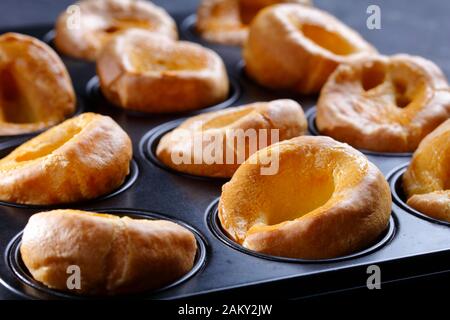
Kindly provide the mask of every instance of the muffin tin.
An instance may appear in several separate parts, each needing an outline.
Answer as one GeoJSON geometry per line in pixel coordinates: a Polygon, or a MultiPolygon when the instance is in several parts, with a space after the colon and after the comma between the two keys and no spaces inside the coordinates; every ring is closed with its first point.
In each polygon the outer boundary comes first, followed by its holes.
{"type": "MultiPolygon", "coordinates": [[[[259,101],[267,101],[280,98],[293,98],[300,102],[306,112],[311,134],[316,135],[314,103],[318,97],[300,97],[280,92],[264,89],[245,76],[239,48],[206,43],[197,36],[193,28],[195,15],[176,17],[182,39],[198,42],[211,48],[220,54],[226,64],[230,79],[231,91],[229,98],[221,104],[190,113],[160,115],[126,111],[113,106],[106,101],[99,90],[94,64],[62,56],[71,76],[84,111],[93,111],[111,116],[127,131],[133,141],[134,157],[131,173],[124,185],[112,194],[84,203],[78,203],[58,207],[83,209],[144,218],[160,218],[172,220],[188,227],[195,233],[199,247],[195,267],[188,275],[160,290],[131,297],[155,299],[169,299],[207,295],[211,297],[239,294],[256,297],[300,297],[332,291],[366,286],[367,266],[377,263],[382,271],[382,281],[396,280],[450,270],[450,227],[448,223],[433,220],[413,210],[405,204],[401,189],[401,175],[412,154],[393,154],[365,152],[368,158],[377,165],[389,180],[394,198],[392,217],[386,231],[369,247],[344,257],[322,260],[305,260],[274,257],[251,252],[228,239],[217,221],[217,202],[224,179],[204,178],[178,173],[168,168],[157,159],[155,151],[158,142],[162,135],[176,127],[186,117],[203,112],[259,101]]],[[[83,297],[51,290],[34,281],[23,266],[18,251],[22,231],[31,215],[50,208],[44,207],[16,205],[2,202],[0,206],[0,252],[4,255],[0,267],[0,281],[6,288],[0,287],[0,298],[61,299],[79,299],[83,297]]],[[[17,145],[29,139],[32,135],[16,137],[0,137],[0,157],[5,156],[17,145]]],[[[52,26],[39,26],[15,31],[33,35],[52,44],[52,26]]]]}

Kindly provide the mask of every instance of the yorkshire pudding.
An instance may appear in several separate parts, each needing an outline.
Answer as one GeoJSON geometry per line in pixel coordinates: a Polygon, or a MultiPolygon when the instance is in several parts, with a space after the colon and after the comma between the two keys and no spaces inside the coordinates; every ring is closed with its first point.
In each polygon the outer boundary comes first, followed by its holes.
{"type": "Polygon", "coordinates": [[[443,123],[431,133],[423,139],[415,153],[409,166],[403,177],[403,187],[408,199],[407,204],[419,211],[434,218],[450,222],[450,119],[443,123]]]}
{"type": "Polygon", "coordinates": [[[56,26],[55,44],[59,51],[71,57],[88,60],[95,60],[105,44],[112,38],[125,30],[133,28],[143,29],[166,36],[173,39],[178,38],[175,22],[167,13],[164,9],[156,6],[150,2],[138,0],[85,0],[76,3],[60,15],[57,21],[56,26]]]}
{"type": "Polygon", "coordinates": [[[91,113],[86,113],[68,120],[24,143],[0,161],[0,200],[17,203],[39,205],[52,205],[92,199],[112,191],[122,184],[129,172],[129,166],[132,155],[131,141],[127,134],[109,117],[91,113]]]}
{"type": "Polygon", "coordinates": [[[225,100],[228,94],[229,86],[227,74],[222,59],[214,52],[197,44],[181,41],[177,42],[165,37],[159,36],[149,32],[135,29],[126,32],[110,41],[103,50],[97,61],[97,72],[99,77],[102,93],[113,103],[124,108],[139,111],[158,113],[186,111],[206,107],[225,100]]]}
{"type": "Polygon", "coordinates": [[[387,228],[391,210],[391,194],[387,183],[381,172],[363,154],[349,146],[327,137],[301,136],[272,145],[255,153],[243,164],[237,170],[230,181],[224,185],[219,204],[219,217],[223,228],[233,240],[251,250],[270,255],[294,258],[313,259],[332,258],[352,253],[369,245],[387,228]],[[260,158],[263,152],[267,152],[278,157],[279,169],[276,175],[260,175],[261,165],[260,158]]]}
{"type": "Polygon", "coordinates": [[[243,45],[248,35],[248,27],[250,23],[259,11],[268,6],[279,3],[294,3],[306,5],[311,5],[311,0],[202,0],[198,9],[196,27],[201,36],[208,41],[228,45],[243,45]]]}
{"type": "Polygon", "coordinates": [[[441,70],[432,62],[419,57],[402,54],[389,57],[377,56],[361,59],[350,64],[339,66],[326,83],[321,92],[317,107],[317,115],[316,124],[321,133],[350,144],[355,147],[380,152],[411,152],[415,150],[422,139],[444,121],[450,117],[450,90],[445,77],[441,70]]]}
{"type": "Polygon", "coordinates": [[[23,261],[34,279],[53,289],[83,294],[103,294],[134,293],[159,288],[176,280],[192,269],[196,252],[196,240],[192,232],[175,223],[162,220],[133,219],[111,215],[72,210],[54,210],[33,215],[24,229],[20,250],[23,261]],[[68,288],[71,266],[78,266],[81,275],[80,287],[72,289],[68,288]]]}
{"type": "Polygon", "coordinates": [[[328,77],[340,63],[346,63],[364,55],[377,51],[357,33],[332,16],[318,9],[295,4],[279,4],[264,9],[254,18],[250,26],[248,39],[244,46],[243,55],[245,62],[247,74],[260,84],[269,88],[288,90],[302,94],[318,93],[328,77]]]}
{"type": "Polygon", "coordinates": [[[0,36],[0,135],[14,135],[28,133],[40,130],[56,124],[62,121],[68,116],[75,112],[75,96],[71,80],[65,66],[53,50],[44,43],[33,37],[15,33],[7,33],[0,36]]]}
{"type": "Polygon", "coordinates": [[[269,102],[260,102],[238,107],[228,108],[224,110],[202,114],[188,119],[182,123],[179,127],[163,136],[157,148],[157,156],[166,165],[178,171],[195,175],[214,177],[231,177],[236,170],[251,154],[264,147],[278,141],[288,139],[304,134],[307,128],[306,120],[301,106],[293,100],[276,100],[269,102]]]}

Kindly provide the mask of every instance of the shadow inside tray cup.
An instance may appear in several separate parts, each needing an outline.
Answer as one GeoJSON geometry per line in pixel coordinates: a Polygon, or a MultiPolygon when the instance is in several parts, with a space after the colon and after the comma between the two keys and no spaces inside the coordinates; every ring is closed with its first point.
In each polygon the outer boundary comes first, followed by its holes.
{"type": "MultiPolygon", "coordinates": [[[[316,119],[317,111],[316,107],[312,107],[314,108],[309,109],[307,113],[306,114],[308,124],[308,128],[311,134],[317,136],[318,136],[322,135],[319,130],[316,123],[316,119]]],[[[411,157],[413,153],[407,152],[380,152],[362,149],[357,149],[361,152],[367,155],[385,157],[411,157]]]]}
{"type": "Polygon", "coordinates": [[[192,14],[188,16],[181,22],[180,27],[180,32],[183,37],[187,40],[198,42],[207,42],[197,33],[196,26],[197,16],[196,14],[192,14]]]}
{"type": "Polygon", "coordinates": [[[394,171],[388,178],[394,202],[402,208],[403,210],[420,218],[431,222],[443,225],[450,226],[450,222],[445,221],[436,219],[421,212],[413,208],[407,204],[407,197],[404,191],[403,186],[403,176],[409,164],[405,164],[407,165],[403,165],[396,169],[394,171]]]}
{"type": "Polygon", "coordinates": [[[207,107],[199,109],[183,112],[154,113],[148,112],[138,111],[122,108],[108,101],[101,91],[100,84],[98,76],[95,76],[90,79],[86,85],[86,93],[88,98],[96,104],[97,108],[106,108],[110,111],[117,112],[125,112],[130,115],[141,117],[151,117],[167,115],[178,116],[193,116],[204,112],[215,111],[229,107],[238,100],[241,94],[241,89],[237,81],[230,77],[229,80],[230,87],[227,99],[217,104],[207,107]]]}
{"type": "Polygon", "coordinates": [[[235,69],[240,79],[248,85],[254,86],[258,90],[258,94],[264,93],[265,97],[263,100],[273,99],[271,100],[280,99],[290,99],[298,101],[303,107],[312,105],[316,102],[318,98],[318,94],[303,95],[297,94],[289,90],[285,89],[278,89],[268,88],[263,86],[249,76],[246,71],[245,66],[245,60],[240,60],[236,65],[235,69]]]}
{"type": "Polygon", "coordinates": [[[11,274],[1,275],[8,280],[10,289],[26,296],[31,296],[32,298],[63,299],[112,298],[116,297],[120,298],[129,297],[142,298],[151,296],[179,285],[187,281],[203,268],[206,258],[206,242],[201,234],[195,229],[186,223],[151,212],[125,209],[103,209],[101,210],[95,210],[95,212],[111,214],[121,216],[127,216],[134,219],[167,220],[178,224],[184,227],[193,233],[197,242],[197,250],[193,267],[189,272],[176,280],[156,290],[133,294],[122,294],[114,296],[106,296],[84,295],[56,290],[50,288],[39,282],[34,279],[23,262],[20,251],[22,232],[18,234],[12,239],[7,248],[5,253],[6,261],[11,274]]]}
{"type": "MultiPolygon", "coordinates": [[[[129,189],[136,181],[139,175],[139,168],[137,162],[133,158],[130,163],[130,171],[121,186],[105,195],[92,199],[84,201],[72,203],[67,203],[55,205],[30,205],[11,202],[5,201],[0,201],[0,205],[19,208],[38,209],[62,208],[86,206],[93,203],[103,201],[109,199],[118,195],[129,189]]],[[[0,146],[0,159],[4,158],[28,139],[16,139],[0,146]]]]}
{"type": "Polygon", "coordinates": [[[215,236],[224,243],[234,249],[256,257],[280,262],[301,263],[333,263],[356,258],[367,255],[380,249],[392,240],[396,231],[398,222],[394,214],[392,212],[386,230],[368,247],[347,255],[334,258],[320,259],[310,259],[290,258],[270,255],[253,251],[244,247],[228,237],[228,236],[222,227],[219,219],[218,206],[219,199],[215,200],[207,210],[207,222],[210,229],[215,236]]]}
{"type": "Polygon", "coordinates": [[[55,37],[56,33],[55,29],[52,29],[46,33],[42,38],[41,40],[48,45],[54,50],[57,52],[57,53],[66,64],[73,65],[82,65],[84,64],[95,65],[95,62],[72,57],[60,52],[56,46],[54,42],[55,37]]]}
{"type": "Polygon", "coordinates": [[[210,41],[202,37],[197,30],[196,24],[197,20],[197,14],[191,14],[184,19],[181,23],[179,28],[181,37],[181,40],[185,40],[199,43],[204,46],[206,46],[220,51],[227,50],[235,51],[241,49],[241,46],[238,45],[226,44],[210,41]]]}

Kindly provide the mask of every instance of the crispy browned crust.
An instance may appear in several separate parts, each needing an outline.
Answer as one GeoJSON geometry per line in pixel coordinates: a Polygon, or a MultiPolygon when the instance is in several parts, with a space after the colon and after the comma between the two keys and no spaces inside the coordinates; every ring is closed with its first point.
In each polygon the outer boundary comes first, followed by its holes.
{"type": "Polygon", "coordinates": [[[415,150],[423,138],[441,123],[450,117],[450,91],[445,76],[439,68],[432,62],[420,57],[401,54],[390,57],[380,56],[366,57],[346,65],[342,65],[332,74],[321,92],[317,107],[317,124],[319,131],[340,141],[348,143],[355,147],[374,151],[387,152],[410,152],[415,150]]]}
{"type": "MultiPolygon", "coordinates": [[[[235,155],[233,163],[226,163],[227,154],[237,154],[241,148],[227,139],[227,133],[233,133],[237,130],[243,130],[254,129],[257,133],[257,146],[261,149],[261,142],[259,138],[259,129],[266,129],[268,136],[268,145],[272,140],[271,129],[278,129],[279,141],[305,134],[307,127],[307,123],[301,106],[294,101],[285,99],[268,102],[259,102],[239,107],[228,108],[220,111],[205,113],[188,119],[177,128],[163,136],[157,148],[157,156],[166,165],[178,171],[195,175],[214,177],[231,177],[241,163],[238,162],[239,157],[235,155]],[[194,151],[194,145],[196,140],[204,139],[203,150],[207,149],[209,145],[213,145],[219,136],[223,139],[222,153],[219,158],[226,161],[222,163],[205,163],[205,159],[194,151]],[[186,156],[191,161],[179,164],[173,161],[173,154],[186,156]]],[[[245,139],[245,156],[244,160],[250,156],[249,140],[245,139]]]]}
{"type": "Polygon", "coordinates": [[[318,93],[328,77],[339,64],[349,62],[357,58],[377,51],[355,31],[345,25],[330,14],[316,8],[293,4],[279,4],[264,9],[255,17],[250,27],[248,39],[244,45],[243,56],[245,61],[247,74],[260,84],[269,88],[290,90],[302,94],[318,93]]]}
{"type": "Polygon", "coordinates": [[[91,113],[85,113],[56,126],[24,143],[0,161],[0,200],[18,203],[47,205],[76,202],[95,198],[113,191],[123,183],[129,172],[129,167],[132,154],[131,140],[115,121],[109,117],[91,113]]]}
{"type": "Polygon", "coordinates": [[[234,45],[239,46],[243,45],[247,38],[248,34],[248,27],[252,19],[259,11],[268,6],[280,3],[295,3],[303,5],[312,5],[311,0],[202,0],[198,8],[197,13],[196,27],[201,36],[208,41],[226,45],[234,45]]]}
{"type": "Polygon", "coordinates": [[[36,280],[53,289],[84,294],[105,294],[132,293],[159,288],[179,278],[192,269],[196,252],[196,241],[194,235],[184,227],[170,221],[121,218],[111,215],[72,210],[56,210],[32,215],[24,231],[20,251],[25,265],[36,280]],[[81,289],[68,290],[67,281],[71,274],[67,272],[68,267],[75,265],[80,268],[81,289]]]}
{"type": "Polygon", "coordinates": [[[158,113],[179,112],[203,108],[220,102],[226,99],[229,89],[228,78],[223,61],[216,53],[197,44],[181,41],[177,42],[145,31],[135,29],[126,32],[109,42],[100,56],[97,65],[97,72],[99,76],[102,92],[113,103],[124,108],[140,111],[158,113]]]}
{"type": "Polygon", "coordinates": [[[386,229],[391,211],[391,194],[387,183],[381,172],[364,155],[347,145],[326,137],[301,136],[267,147],[270,153],[279,155],[279,172],[274,175],[261,175],[259,159],[262,150],[256,153],[240,166],[230,181],[224,185],[219,204],[219,216],[222,226],[232,239],[249,249],[271,255],[296,258],[316,259],[337,257],[359,250],[372,243],[386,229]]]}
{"type": "Polygon", "coordinates": [[[423,139],[413,156],[411,163],[404,175],[403,180],[403,186],[408,199],[407,204],[419,211],[434,218],[450,222],[450,119],[442,124],[431,133],[423,139]]]}
{"type": "Polygon", "coordinates": [[[176,26],[175,22],[163,8],[157,6],[150,2],[139,0],[85,0],[74,3],[80,11],[79,17],[75,16],[74,12],[69,10],[64,11],[58,18],[55,28],[56,33],[54,42],[59,51],[71,57],[88,60],[95,60],[105,44],[113,37],[125,30],[132,28],[138,28],[147,30],[174,39],[178,38],[176,26]],[[80,22],[80,26],[72,26],[78,18],[80,22]]]}

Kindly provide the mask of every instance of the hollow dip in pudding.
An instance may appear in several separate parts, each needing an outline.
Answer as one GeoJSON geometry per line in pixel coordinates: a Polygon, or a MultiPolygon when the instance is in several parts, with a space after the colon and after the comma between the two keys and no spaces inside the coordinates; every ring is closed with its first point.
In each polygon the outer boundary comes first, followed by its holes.
{"type": "Polygon", "coordinates": [[[16,33],[6,33],[0,36],[0,136],[7,136],[30,133],[41,130],[61,122],[75,112],[76,98],[70,77],[64,64],[54,51],[48,45],[33,37],[16,33]]]}
{"type": "Polygon", "coordinates": [[[222,227],[232,240],[251,250],[269,255],[293,258],[314,259],[334,258],[352,253],[368,246],[386,229],[390,217],[392,200],[388,184],[380,170],[356,149],[327,137],[301,136],[272,145],[255,153],[240,166],[230,181],[223,186],[219,206],[219,216],[222,227]],[[267,152],[278,161],[279,170],[274,174],[262,175],[261,171],[263,155],[267,152]]]}
{"type": "Polygon", "coordinates": [[[252,153],[270,144],[304,134],[307,128],[306,118],[300,105],[293,100],[283,99],[269,102],[258,102],[238,107],[233,107],[218,111],[206,113],[189,118],[179,126],[162,137],[156,150],[157,156],[164,164],[173,169],[181,172],[200,176],[219,177],[227,178],[232,176],[241,163],[245,161],[252,153]]]}
{"type": "Polygon", "coordinates": [[[19,146],[8,155],[0,160],[0,200],[22,204],[39,205],[52,205],[89,200],[106,194],[113,191],[123,183],[129,172],[129,168],[132,155],[132,147],[130,138],[115,121],[109,117],[91,113],[85,113],[77,117],[67,120],[19,146]]]}
{"type": "Polygon", "coordinates": [[[328,135],[340,141],[348,143],[357,148],[382,152],[411,152],[415,150],[422,139],[444,121],[450,117],[450,90],[445,76],[439,68],[432,62],[420,57],[401,54],[390,57],[378,56],[364,58],[349,64],[339,66],[329,79],[322,90],[317,105],[317,115],[316,124],[321,134],[328,135]]]}
{"type": "Polygon", "coordinates": [[[223,101],[227,98],[229,90],[228,78],[223,61],[214,51],[193,43],[182,41],[174,41],[165,37],[156,35],[150,32],[135,29],[123,33],[110,41],[101,54],[97,62],[97,71],[100,81],[101,90],[108,100],[120,107],[137,111],[156,113],[182,112],[207,107],[223,101]]]}
{"type": "Polygon", "coordinates": [[[330,14],[315,8],[294,4],[280,4],[271,6],[261,11],[253,20],[250,26],[249,35],[243,50],[243,56],[247,75],[264,87],[275,89],[286,90],[302,94],[311,94],[318,93],[329,76],[339,64],[350,62],[362,56],[375,53],[377,51],[355,31],[348,27],[330,14]]]}
{"type": "Polygon", "coordinates": [[[76,3],[68,8],[58,18],[55,28],[56,32],[54,42],[58,50],[66,55],[76,58],[88,60],[95,60],[107,42],[125,30],[138,28],[146,30],[174,39],[178,38],[176,26],[174,21],[163,8],[158,7],[147,1],[139,0],[85,0],[76,3]]]}

